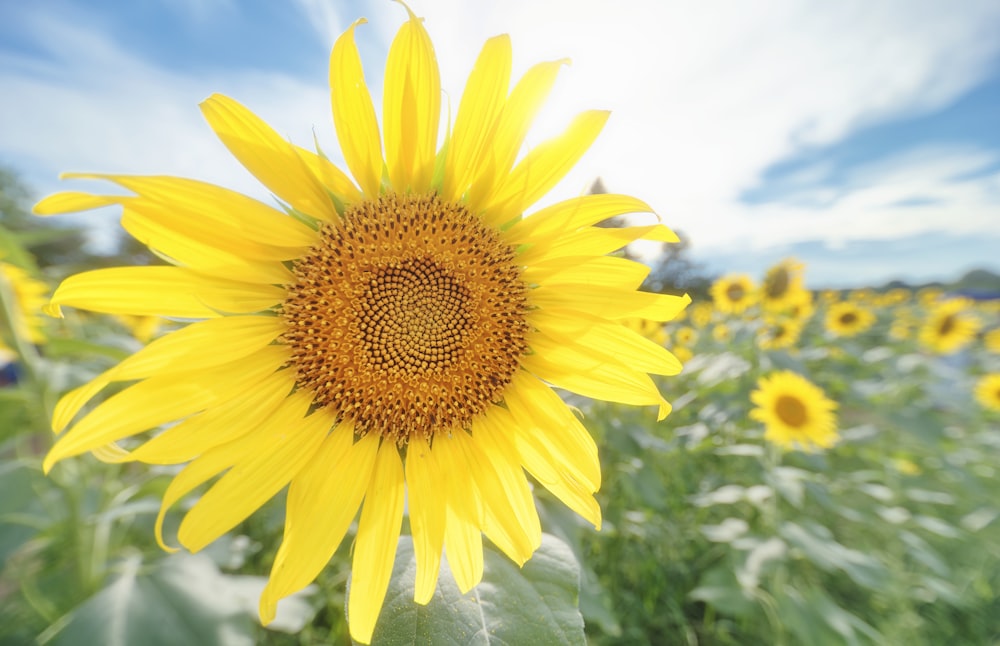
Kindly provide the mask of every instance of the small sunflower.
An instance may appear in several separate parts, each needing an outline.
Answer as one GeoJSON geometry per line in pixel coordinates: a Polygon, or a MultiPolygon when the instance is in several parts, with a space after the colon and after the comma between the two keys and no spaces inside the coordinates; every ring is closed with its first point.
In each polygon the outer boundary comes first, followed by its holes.
{"type": "Polygon", "coordinates": [[[952,298],[936,304],[919,331],[919,340],[924,347],[938,354],[951,354],[965,347],[973,341],[980,327],[980,323],[971,310],[971,303],[965,298],[952,298]]]}
{"type": "Polygon", "coordinates": [[[1000,354],[1000,328],[996,328],[984,334],[983,341],[984,346],[987,351],[993,353],[1000,354]]]}
{"type": "Polygon", "coordinates": [[[825,326],[834,336],[843,337],[851,337],[856,336],[868,330],[875,322],[875,315],[868,309],[849,301],[843,301],[832,305],[827,311],[825,319],[825,326]]]}
{"type": "Polygon", "coordinates": [[[828,399],[820,388],[794,372],[783,371],[760,378],[756,390],[751,393],[750,399],[756,407],[749,412],[750,417],[765,425],[765,439],[788,449],[799,448],[807,451],[828,448],[838,440],[836,425],[836,403],[828,399]]]}
{"type": "Polygon", "coordinates": [[[976,383],[975,388],[975,396],[978,402],[986,409],[1000,412],[1000,373],[989,373],[980,378],[976,383]]]}
{"type": "MultiPolygon", "coordinates": [[[[10,296],[10,302],[6,304],[11,319],[10,323],[13,329],[6,331],[18,338],[38,345],[46,340],[43,331],[44,322],[41,316],[42,308],[46,305],[49,288],[44,282],[34,278],[22,268],[5,262],[0,262],[0,296],[10,296]]],[[[6,340],[16,347],[15,339],[6,340]]]]}
{"type": "Polygon", "coordinates": [[[715,306],[720,312],[734,314],[742,313],[756,301],[756,287],[753,281],[747,274],[731,274],[722,277],[715,281],[711,287],[710,292],[715,306]]]}
{"type": "Polygon", "coordinates": [[[261,620],[272,621],[279,600],[307,586],[326,565],[361,509],[353,553],[352,585],[347,608],[351,636],[368,644],[387,590],[406,503],[416,558],[415,602],[432,599],[443,552],[461,591],[469,591],[483,577],[483,534],[520,565],[541,545],[541,527],[525,471],[581,516],[599,527],[600,466],[594,440],[552,387],[599,399],[658,407],[661,420],[670,410],[649,374],[677,374],[682,366],[671,353],[622,324],[628,318],[670,321],[691,299],[638,291],[649,267],[609,254],[634,240],[677,241],[663,224],[611,229],[594,225],[622,214],[651,211],[643,201],[619,194],[580,196],[521,216],[568,172],[600,133],[609,113],[589,110],[576,118],[564,133],[519,157],[526,133],[565,60],[534,65],[510,90],[511,48],[507,35],[486,41],[440,149],[441,91],[435,51],[420,19],[410,13],[387,53],[380,131],[354,35],[358,20],[334,43],[330,72],[333,121],[350,176],[321,155],[291,144],[238,102],[216,94],[201,104],[204,115],[224,146],[284,204],[281,210],[217,186],[175,177],[103,176],[135,195],[56,194],[34,207],[43,215],[121,204],[125,229],[174,265],[101,269],[71,276],[53,294],[49,312],[68,306],[117,315],[158,316],[195,322],[163,335],[107,372],[61,398],[52,425],[62,435],[43,462],[46,472],[58,461],[90,451],[110,460],[186,465],[167,488],[155,530],[161,545],[163,516],[175,503],[202,484],[223,473],[185,514],[176,537],[189,551],[201,550],[288,486],[284,537],[260,600],[261,620]],[[85,404],[112,382],[135,382],[76,419],[85,404]],[[174,422],[159,435],[135,437],[174,422]]]}
{"type": "Polygon", "coordinates": [[[689,348],[697,342],[699,335],[697,331],[693,328],[688,326],[681,326],[674,333],[673,338],[676,344],[689,348]]]}
{"type": "Polygon", "coordinates": [[[788,317],[768,318],[757,333],[757,343],[762,349],[769,350],[786,349],[795,346],[799,341],[803,328],[803,324],[800,320],[788,317]]]}
{"type": "Polygon", "coordinates": [[[732,331],[730,327],[722,323],[717,323],[712,330],[712,336],[714,340],[720,343],[725,343],[731,340],[732,336],[732,331]]]}
{"type": "Polygon", "coordinates": [[[711,322],[713,313],[713,308],[711,304],[706,302],[699,302],[690,307],[690,319],[693,326],[700,328],[704,328],[711,322]]]}
{"type": "Polygon", "coordinates": [[[803,277],[804,265],[792,259],[786,259],[771,267],[766,274],[760,292],[760,299],[765,309],[772,311],[781,311],[789,309],[809,297],[809,292],[805,289],[803,277]]]}

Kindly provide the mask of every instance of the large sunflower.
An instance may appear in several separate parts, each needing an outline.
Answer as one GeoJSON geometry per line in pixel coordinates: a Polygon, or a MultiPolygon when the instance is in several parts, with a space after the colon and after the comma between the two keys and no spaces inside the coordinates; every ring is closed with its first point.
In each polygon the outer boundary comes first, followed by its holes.
{"type": "Polygon", "coordinates": [[[801,448],[808,451],[832,446],[838,439],[836,428],[836,403],[826,398],[822,390],[798,374],[788,371],[782,371],[760,378],[757,389],[751,393],[751,400],[756,406],[749,414],[751,418],[765,424],[765,438],[785,448],[801,448]]]}
{"type": "Polygon", "coordinates": [[[875,323],[876,317],[869,309],[860,306],[850,301],[843,301],[832,305],[827,311],[825,319],[825,326],[834,336],[843,337],[853,337],[866,331],[875,323]]]}
{"type": "Polygon", "coordinates": [[[747,309],[755,300],[755,286],[753,280],[746,274],[729,274],[718,279],[711,285],[710,292],[714,305],[720,312],[738,314],[747,309]]]}
{"type": "Polygon", "coordinates": [[[385,74],[381,134],[355,42],[356,22],[335,42],[330,73],[333,121],[350,177],[322,156],[289,143],[241,104],[218,94],[202,103],[203,115],[225,145],[283,204],[280,210],[216,186],[174,177],[100,176],[134,193],[130,196],[59,193],[40,202],[35,211],[46,215],[120,203],[127,231],[176,265],[102,269],[69,277],[53,295],[50,312],[67,305],[106,313],[196,320],[166,335],[59,401],[52,425],[62,435],[44,461],[45,470],[67,457],[94,450],[106,459],[188,464],[167,488],[157,524],[158,540],[166,510],[199,485],[224,472],[182,519],[177,540],[192,552],[204,548],[288,485],[285,534],[259,605],[263,622],[273,619],[278,600],[308,585],[331,557],[360,509],[347,614],[354,640],[369,642],[389,581],[406,499],[417,562],[415,601],[425,604],[433,595],[443,550],[461,591],[481,580],[483,534],[520,565],[540,544],[541,530],[526,472],[596,527],[602,518],[593,495],[601,480],[596,444],[553,387],[604,400],[658,407],[661,420],[670,410],[649,374],[676,374],[682,366],[668,351],[624,326],[626,319],[671,320],[690,299],[637,291],[649,268],[608,254],[639,238],[675,242],[676,236],[662,224],[607,229],[593,225],[621,214],[651,211],[642,201],[624,195],[588,195],[557,203],[522,219],[522,213],[555,185],[594,141],[608,113],[585,111],[559,136],[518,157],[527,130],[564,61],[534,65],[510,91],[511,47],[507,35],[487,40],[469,78],[450,131],[439,137],[441,87],[434,49],[420,20],[411,13],[390,46],[385,74]],[[85,404],[111,382],[137,381],[72,423],[85,404]],[[172,423],[166,431],[122,448],[114,443],[172,423]]]}
{"type": "Polygon", "coordinates": [[[919,339],[922,345],[933,352],[940,354],[951,354],[970,344],[975,338],[981,326],[980,322],[971,310],[971,301],[963,298],[952,298],[937,303],[927,317],[919,331],[919,339]]]}

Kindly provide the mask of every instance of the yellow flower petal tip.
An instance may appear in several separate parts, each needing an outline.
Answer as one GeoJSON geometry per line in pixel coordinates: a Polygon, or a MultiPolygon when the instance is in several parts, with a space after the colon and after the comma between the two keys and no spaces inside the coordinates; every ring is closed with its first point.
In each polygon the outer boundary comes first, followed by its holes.
{"type": "Polygon", "coordinates": [[[352,588],[348,606],[354,640],[371,641],[392,570],[406,500],[417,561],[417,602],[432,598],[444,552],[462,590],[482,580],[484,536],[521,566],[541,544],[541,527],[528,475],[599,530],[603,521],[595,493],[602,483],[597,443],[555,389],[626,405],[658,407],[658,420],[671,412],[651,375],[675,374],[680,365],[666,349],[632,330],[630,320],[667,321],[680,314],[691,298],[639,291],[648,268],[613,254],[636,239],[676,240],[666,225],[602,228],[606,220],[652,209],[639,199],[613,194],[579,196],[533,211],[590,148],[607,120],[607,111],[583,111],[559,135],[525,152],[525,138],[568,58],[535,65],[512,85],[509,37],[488,40],[461,96],[454,124],[441,122],[440,69],[422,20],[402,1],[408,13],[387,54],[380,125],[353,35],[359,17],[337,40],[330,57],[331,115],[348,171],[290,142],[239,102],[216,93],[201,102],[202,115],[224,145],[295,216],[224,188],[181,178],[67,174],[108,180],[131,192],[128,197],[66,192],[39,201],[35,211],[43,215],[122,204],[124,228],[170,264],[94,270],[66,278],[43,311],[61,317],[61,305],[108,314],[186,320],[94,380],[67,393],[55,408],[53,429],[66,429],[42,463],[46,474],[59,459],[91,452],[103,460],[185,465],[167,488],[153,532],[164,551],[163,520],[181,499],[211,483],[179,523],[176,540],[189,551],[200,550],[286,490],[285,532],[258,607],[263,624],[273,621],[279,600],[308,586],[326,565],[360,514],[352,568],[365,585],[352,588]]]}
{"type": "Polygon", "coordinates": [[[65,318],[61,308],[58,304],[50,304],[43,306],[42,311],[47,315],[54,318],[65,318]]]}

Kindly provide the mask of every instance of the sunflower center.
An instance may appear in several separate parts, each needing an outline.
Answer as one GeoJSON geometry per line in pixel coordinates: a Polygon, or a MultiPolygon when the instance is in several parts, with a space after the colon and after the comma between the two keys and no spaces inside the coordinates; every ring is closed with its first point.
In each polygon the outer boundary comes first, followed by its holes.
{"type": "Polygon", "coordinates": [[[788,270],[782,266],[769,271],[765,278],[765,291],[768,296],[772,298],[782,297],[788,291],[791,281],[788,270]]]}
{"type": "Polygon", "coordinates": [[[775,411],[778,418],[787,425],[794,428],[799,428],[805,425],[807,418],[807,409],[800,399],[786,395],[782,395],[777,400],[775,406],[775,411]]]}
{"type": "Polygon", "coordinates": [[[939,329],[939,336],[943,337],[948,335],[956,326],[955,315],[948,315],[940,322],[939,329]]]}
{"type": "Polygon", "coordinates": [[[849,325],[854,324],[858,319],[858,315],[854,312],[847,312],[842,314],[840,318],[840,322],[844,325],[849,325]]]}
{"type": "Polygon", "coordinates": [[[738,302],[743,298],[745,291],[742,285],[738,284],[731,284],[726,290],[726,295],[729,300],[734,302],[738,302]]]}
{"type": "Polygon", "coordinates": [[[289,286],[280,311],[288,326],[281,340],[290,346],[298,387],[312,391],[315,405],[332,408],[341,418],[351,421],[360,435],[375,432],[402,445],[414,436],[425,437],[463,427],[501,398],[527,348],[526,291],[512,248],[461,204],[444,202],[434,195],[388,195],[350,207],[339,222],[321,225],[319,242],[294,264],[295,282],[289,286]]]}

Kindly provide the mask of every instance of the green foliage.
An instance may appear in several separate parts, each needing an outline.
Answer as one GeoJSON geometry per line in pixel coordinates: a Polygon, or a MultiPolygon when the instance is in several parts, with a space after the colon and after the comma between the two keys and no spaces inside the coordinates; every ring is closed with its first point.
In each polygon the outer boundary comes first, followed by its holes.
{"type": "Polygon", "coordinates": [[[442,562],[439,582],[433,598],[425,607],[413,603],[416,564],[411,540],[405,536],[400,541],[390,586],[373,640],[374,644],[396,646],[443,643],[570,645],[585,643],[583,619],[577,607],[579,569],[572,553],[564,543],[552,536],[546,535],[539,550],[522,569],[494,549],[486,549],[483,582],[463,596],[452,578],[446,561],[442,562]]]}
{"type": "MultiPolygon", "coordinates": [[[[409,537],[403,536],[374,643],[694,644],[986,644],[1000,641],[1000,510],[995,491],[1000,449],[1000,415],[984,410],[970,394],[977,376],[1000,370],[1000,359],[979,344],[951,358],[929,355],[912,338],[895,339],[887,331],[903,306],[879,305],[877,326],[856,339],[834,339],[822,326],[822,308],[808,323],[797,346],[785,351],[761,351],[756,342],[757,316],[713,320],[702,329],[683,373],[660,384],[675,410],[660,424],[651,410],[573,399],[599,446],[604,482],[598,495],[605,519],[598,532],[537,485],[535,491],[545,537],[541,550],[521,569],[488,545],[483,584],[462,596],[443,562],[438,589],[427,607],[412,603],[414,566],[409,537]],[[839,403],[841,443],[824,453],[785,452],[765,443],[761,426],[749,419],[750,395],[760,377],[780,368],[803,373],[839,403]],[[731,339],[713,342],[711,326],[722,322],[731,328],[731,339]]],[[[0,644],[324,644],[349,642],[345,611],[354,528],[312,587],[280,603],[278,619],[265,629],[257,621],[257,599],[282,536],[284,509],[281,495],[199,555],[164,553],[153,541],[153,523],[164,488],[178,468],[102,464],[89,455],[64,461],[46,476],[39,466],[53,439],[48,423],[57,396],[114,364],[141,346],[116,319],[69,312],[66,320],[49,320],[43,348],[20,342],[15,381],[0,389],[0,644]]],[[[1,244],[6,259],[30,270],[35,257],[56,276],[84,260],[64,230],[26,227],[26,196],[8,176],[0,176],[1,244]],[[45,250],[57,241],[63,251],[45,250]]],[[[980,312],[988,328],[998,326],[996,307],[980,312]]],[[[913,300],[904,305],[918,321],[925,307],[913,300]]],[[[167,516],[168,541],[183,508],[167,516]]]]}

